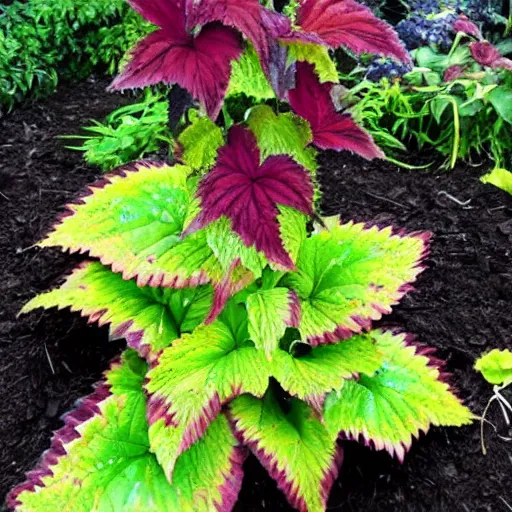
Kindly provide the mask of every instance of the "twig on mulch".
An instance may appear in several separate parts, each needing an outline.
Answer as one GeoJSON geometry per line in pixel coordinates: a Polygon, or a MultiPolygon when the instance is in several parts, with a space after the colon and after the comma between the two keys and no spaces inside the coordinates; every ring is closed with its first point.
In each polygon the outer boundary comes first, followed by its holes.
{"type": "Polygon", "coordinates": [[[438,196],[443,195],[457,204],[461,206],[466,207],[471,203],[472,199],[470,199],[466,201],[462,201],[458,199],[444,190],[438,192],[438,196]]]}
{"type": "Polygon", "coordinates": [[[390,203],[402,208],[407,209],[408,207],[391,199],[385,197],[379,196],[369,192],[365,191],[364,193],[367,195],[376,199],[390,203]]]}

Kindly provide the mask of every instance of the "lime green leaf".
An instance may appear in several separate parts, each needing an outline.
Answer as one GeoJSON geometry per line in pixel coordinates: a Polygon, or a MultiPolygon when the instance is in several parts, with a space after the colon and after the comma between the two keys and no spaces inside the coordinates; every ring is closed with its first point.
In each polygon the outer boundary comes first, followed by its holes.
{"type": "Polygon", "coordinates": [[[289,412],[285,413],[270,390],[262,400],[249,395],[240,396],[230,404],[230,413],[236,430],[243,443],[250,448],[277,483],[279,488],[284,492],[291,505],[303,512],[324,512],[330,489],[337,476],[341,455],[325,428],[305,403],[292,398],[289,412]]]}
{"type": "Polygon", "coordinates": [[[183,148],[182,161],[192,169],[200,171],[205,171],[212,167],[216,161],[218,150],[224,143],[224,139],[222,131],[209,117],[196,117],[188,127],[183,131],[179,137],[179,141],[183,148]]]}
{"type": "Polygon", "coordinates": [[[298,257],[299,252],[302,245],[307,236],[307,232],[306,225],[309,218],[301,212],[293,208],[281,205],[278,205],[279,214],[277,218],[280,226],[280,233],[284,248],[288,253],[293,262],[296,262],[298,257]]]}
{"type": "Polygon", "coordinates": [[[61,309],[68,307],[73,311],[80,311],[83,316],[100,325],[110,324],[111,338],[124,337],[132,348],[136,349],[145,357],[152,358],[161,350],[169,345],[183,333],[190,332],[205,320],[212,305],[213,291],[211,285],[183,289],[140,287],[133,281],[128,281],[101,264],[96,262],[87,262],[76,269],[59,288],[37,296],[24,306],[22,314],[41,307],[47,309],[54,307],[61,309]]]}
{"type": "Polygon", "coordinates": [[[352,379],[360,373],[372,374],[383,365],[383,354],[378,350],[372,337],[366,334],[354,336],[348,340],[331,345],[323,345],[312,348],[310,352],[297,358],[282,349],[275,352],[271,367],[272,374],[286,391],[299,398],[315,405],[321,403],[324,395],[331,391],[340,389],[345,379],[352,379]]]}
{"type": "Polygon", "coordinates": [[[283,280],[282,284],[296,291],[301,303],[302,315],[299,329],[302,335],[312,345],[346,339],[365,328],[370,328],[371,322],[392,311],[391,307],[411,288],[407,283],[413,282],[423,269],[421,262],[426,253],[428,234],[392,235],[392,229],[365,228],[362,224],[350,223],[314,234],[303,242],[297,262],[297,272],[289,273],[283,280]]]}
{"type": "Polygon", "coordinates": [[[61,511],[66,512],[143,512],[186,512],[222,510],[231,508],[241,485],[243,456],[224,416],[220,416],[210,427],[203,438],[177,461],[173,486],[169,484],[154,455],[149,452],[148,431],[145,415],[145,398],[142,385],[146,369],[144,362],[132,351],[127,351],[106,375],[106,382],[97,387],[94,393],[81,402],[76,410],[65,418],[66,425],[56,433],[50,449],[44,456],[39,467],[28,476],[29,480],[12,491],[8,502],[19,512],[61,511]]]}
{"type": "Polygon", "coordinates": [[[288,45],[290,56],[297,61],[304,61],[314,65],[316,74],[318,75],[321,82],[330,82],[339,83],[339,77],[335,62],[330,57],[328,49],[322,45],[314,44],[301,43],[292,43],[288,45]]]}
{"type": "Polygon", "coordinates": [[[249,325],[249,333],[252,340],[258,349],[262,349],[270,360],[277,349],[287,327],[297,327],[299,322],[300,310],[296,294],[286,288],[275,288],[273,289],[261,290],[249,296],[247,300],[247,309],[249,325]]]}
{"type": "Polygon", "coordinates": [[[184,287],[193,286],[220,279],[223,274],[207,244],[204,235],[195,234],[180,240],[183,231],[189,221],[197,214],[198,205],[193,192],[186,183],[189,167],[139,163],[127,167],[114,174],[107,175],[105,179],[90,188],[92,194],[84,197],[80,204],[68,205],[71,214],[67,214],[40,246],[59,246],[72,252],[88,252],[106,265],[112,265],[114,272],[121,272],[126,280],[136,277],[139,285],[184,287]]]}
{"type": "Polygon", "coordinates": [[[253,108],[248,119],[248,124],[251,130],[256,136],[260,150],[262,161],[270,156],[283,154],[292,156],[299,164],[314,172],[317,168],[316,157],[316,149],[307,146],[312,142],[312,133],[308,122],[292,113],[287,113],[276,115],[271,107],[264,105],[260,105],[253,108]]]}
{"type": "Polygon", "coordinates": [[[403,460],[405,453],[410,447],[413,437],[417,437],[421,431],[427,432],[430,426],[461,426],[471,423],[473,415],[450,390],[449,385],[442,380],[444,376],[429,357],[431,349],[415,346],[406,334],[393,334],[389,332],[373,331],[369,334],[375,339],[378,350],[383,353],[385,361],[381,369],[371,375],[361,375],[359,380],[346,380],[339,391],[329,394],[324,404],[324,418],[326,426],[333,440],[340,435],[357,441],[361,436],[366,444],[371,444],[378,450],[385,450],[403,460]]]}
{"type": "Polygon", "coordinates": [[[502,118],[509,123],[512,123],[512,88],[505,85],[502,85],[495,88],[489,93],[487,97],[497,112],[500,116],[502,118]]]}
{"type": "Polygon", "coordinates": [[[491,184],[501,189],[510,194],[512,194],[512,173],[505,169],[497,168],[489,173],[481,177],[480,180],[484,183],[491,184]]]}
{"type": "Polygon", "coordinates": [[[269,375],[268,366],[263,353],[244,341],[248,339],[246,319],[243,326],[238,328],[236,337],[228,324],[218,321],[209,326],[197,328],[193,334],[184,336],[161,354],[157,363],[148,374],[146,388],[150,396],[148,405],[149,431],[151,447],[165,471],[170,482],[173,478],[173,469],[178,456],[200,438],[209,424],[216,418],[224,404],[241,393],[251,393],[258,396],[263,395],[268,385],[269,375]]]}
{"type": "Polygon", "coordinates": [[[275,98],[275,95],[261,67],[259,58],[252,44],[248,44],[248,46],[238,61],[233,61],[231,77],[228,92],[228,96],[232,96],[238,94],[244,94],[247,96],[255,98],[258,102],[275,98]]]}
{"type": "Polygon", "coordinates": [[[490,352],[480,357],[476,362],[475,369],[479,371],[490,384],[502,386],[507,386],[512,383],[512,353],[509,349],[503,350],[494,349],[490,352]]]}

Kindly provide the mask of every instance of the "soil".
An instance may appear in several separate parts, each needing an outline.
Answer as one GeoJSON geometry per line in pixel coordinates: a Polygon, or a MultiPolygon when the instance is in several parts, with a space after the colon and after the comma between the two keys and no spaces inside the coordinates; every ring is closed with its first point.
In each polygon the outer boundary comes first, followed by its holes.
{"type": "MultiPolygon", "coordinates": [[[[67,150],[56,135],[77,133],[89,118],[101,119],[115,108],[127,102],[129,98],[105,93],[105,80],[93,79],[75,86],[62,86],[56,95],[38,104],[22,108],[0,121],[0,403],[0,499],[35,464],[42,451],[49,447],[51,432],[61,426],[59,416],[72,407],[74,401],[89,392],[112,357],[122,349],[122,344],[107,341],[107,330],[87,326],[85,320],[66,312],[38,312],[17,318],[16,314],[28,299],[56,283],[77,260],[55,251],[30,248],[46,233],[63,205],[98,175],[98,171],[84,165],[80,153],[67,150]]],[[[320,178],[324,191],[324,213],[341,214],[343,218],[401,226],[411,230],[429,230],[435,234],[428,269],[417,282],[417,292],[410,294],[385,322],[399,325],[439,351],[461,396],[475,413],[481,413],[493,390],[472,368],[475,358],[487,349],[511,347],[512,321],[512,196],[478,181],[486,167],[460,167],[449,173],[430,171],[404,171],[382,162],[369,163],[349,155],[323,154],[320,178]]],[[[329,511],[463,512],[507,512],[512,505],[512,445],[498,439],[490,427],[486,429],[487,457],[481,454],[478,424],[461,429],[434,429],[415,444],[403,464],[354,443],[345,445],[345,462],[331,495],[329,511]]],[[[237,511],[291,511],[277,488],[253,457],[249,459],[237,511]]],[[[503,434],[507,433],[498,409],[489,416],[503,434]]]]}

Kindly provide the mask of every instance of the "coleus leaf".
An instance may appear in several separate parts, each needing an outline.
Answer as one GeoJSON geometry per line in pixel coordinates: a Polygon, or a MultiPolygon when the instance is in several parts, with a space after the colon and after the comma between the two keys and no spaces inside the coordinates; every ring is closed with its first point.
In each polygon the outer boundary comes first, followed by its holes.
{"type": "Polygon", "coordinates": [[[362,53],[370,53],[392,57],[405,62],[410,62],[409,54],[391,26],[375,16],[369,8],[360,4],[354,0],[301,0],[296,22],[300,26],[301,31],[293,35],[294,39],[315,35],[332,48],[344,47],[358,55],[362,53]]]}
{"type": "Polygon", "coordinates": [[[193,119],[191,124],[181,133],[178,140],[182,148],[181,156],[180,157],[181,161],[192,169],[198,171],[205,171],[213,166],[217,157],[218,150],[224,143],[224,138],[221,128],[207,117],[200,117],[198,116],[193,119]]]}
{"type": "Polygon", "coordinates": [[[497,48],[488,41],[480,41],[470,43],[470,50],[473,57],[480,65],[490,67],[495,69],[500,68],[512,71],[512,60],[502,56],[497,48]]]}
{"type": "Polygon", "coordinates": [[[300,164],[311,171],[315,171],[317,167],[315,148],[308,147],[313,140],[313,135],[308,122],[292,113],[275,114],[272,108],[266,105],[259,105],[251,109],[247,123],[251,130],[256,136],[262,162],[271,155],[290,155],[300,164]]]}
{"type": "Polygon", "coordinates": [[[277,221],[278,205],[289,206],[308,215],[312,215],[313,186],[308,172],[289,157],[284,155],[269,157],[260,165],[260,153],[254,136],[248,129],[236,125],[230,130],[227,145],[220,149],[216,166],[199,184],[198,195],[201,200],[202,211],[192,225],[196,228],[201,228],[223,216],[231,220],[232,228],[241,238],[245,245],[252,246],[264,253],[268,260],[285,268],[294,268],[293,262],[283,246],[277,221]]]}
{"type": "Polygon", "coordinates": [[[460,15],[458,19],[454,22],[453,29],[457,32],[462,32],[469,35],[473,36],[481,40],[482,36],[479,27],[468,18],[464,15],[460,15]]]}
{"type": "Polygon", "coordinates": [[[145,18],[160,27],[140,41],[131,52],[130,59],[111,85],[111,89],[118,90],[147,86],[162,83],[170,85],[177,84],[187,90],[204,105],[209,116],[215,119],[219,113],[229,82],[231,71],[231,61],[237,59],[242,53],[241,43],[237,34],[233,29],[217,24],[211,24],[205,27],[195,36],[187,32],[185,10],[180,0],[130,0],[130,4],[145,18]]]}
{"type": "Polygon", "coordinates": [[[280,285],[289,287],[297,292],[301,305],[301,321],[299,329],[303,337],[312,345],[336,342],[369,327],[372,321],[380,319],[382,315],[390,313],[392,305],[396,304],[405,293],[412,289],[407,283],[413,282],[423,269],[421,263],[427,252],[428,233],[418,233],[407,235],[403,233],[393,234],[391,227],[380,230],[376,227],[368,228],[361,224],[348,223],[314,234],[303,242],[297,262],[297,272],[287,273],[280,285]]]}
{"type": "MultiPolygon", "coordinates": [[[[187,184],[187,176],[190,171],[188,167],[140,162],[123,168],[107,176],[89,188],[90,193],[75,204],[68,205],[68,210],[45,240],[39,244],[44,247],[59,246],[72,252],[88,252],[91,256],[99,258],[104,265],[112,265],[114,272],[121,272],[125,279],[137,278],[137,285],[187,287],[209,282],[217,266],[214,256],[207,244],[205,234],[200,234],[180,240],[184,229],[198,210],[198,204],[187,184]]],[[[217,269],[217,278],[223,272],[217,269]]]]}
{"type": "Polygon", "coordinates": [[[414,437],[418,437],[420,431],[427,432],[430,426],[461,426],[471,423],[474,417],[452,392],[438,366],[436,360],[431,357],[432,350],[421,346],[416,346],[409,335],[378,331],[373,331],[369,334],[375,339],[378,350],[384,354],[385,361],[381,369],[370,375],[361,375],[359,380],[346,380],[340,390],[327,395],[324,408],[324,418],[326,428],[334,440],[340,433],[342,437],[357,440],[361,437],[365,443],[373,446],[378,450],[385,450],[402,460],[414,437]]]}
{"type": "Polygon", "coordinates": [[[276,351],[287,327],[298,327],[300,319],[300,308],[297,296],[294,292],[287,289],[288,288],[272,288],[274,289],[261,290],[249,296],[246,303],[247,309],[249,334],[256,347],[264,351],[268,359],[272,359],[273,355],[276,351]]]}
{"type": "Polygon", "coordinates": [[[329,492],[336,478],[342,457],[341,449],[336,447],[325,428],[306,404],[296,399],[291,399],[288,412],[284,412],[273,393],[269,390],[262,400],[249,395],[244,395],[237,398],[230,404],[229,410],[237,436],[247,445],[266,469],[286,496],[290,504],[302,512],[325,510],[329,492]]]}
{"type": "Polygon", "coordinates": [[[356,153],[368,159],[385,157],[382,152],[375,144],[370,134],[356,124],[349,114],[342,114],[337,112],[332,100],[331,91],[333,84],[328,82],[321,84],[314,70],[314,66],[305,62],[299,62],[297,66],[296,87],[289,91],[289,101],[294,112],[309,122],[313,135],[313,144],[321,149],[348,150],[356,153]]]}
{"type": "Polygon", "coordinates": [[[303,61],[314,65],[315,73],[318,75],[320,82],[328,82],[335,83],[339,82],[339,77],[335,62],[333,60],[330,56],[328,48],[324,46],[316,44],[298,42],[296,43],[291,43],[287,45],[289,49],[290,57],[297,61],[303,61]]]}
{"type": "Polygon", "coordinates": [[[106,380],[97,387],[94,393],[79,403],[77,409],[64,418],[65,426],[55,434],[49,451],[45,453],[37,469],[28,474],[28,481],[15,488],[8,497],[8,504],[18,512],[62,511],[67,512],[89,512],[93,510],[108,512],[144,510],[150,512],[231,510],[241,484],[244,455],[232,433],[225,417],[221,415],[210,427],[204,437],[180,458],[176,466],[174,484],[170,485],[149,447],[147,423],[145,417],[145,399],[142,387],[146,366],[134,351],[126,351],[119,362],[115,362],[106,374],[106,380]]]}
{"type": "Polygon", "coordinates": [[[48,309],[54,307],[61,309],[68,307],[73,311],[80,311],[82,316],[88,317],[90,322],[96,322],[100,325],[110,324],[110,333],[113,338],[125,337],[129,346],[137,350],[142,356],[151,359],[185,332],[190,332],[204,321],[212,307],[213,291],[211,285],[183,289],[140,287],[132,280],[124,280],[121,275],[113,273],[110,269],[97,262],[87,262],[76,269],[59,288],[37,296],[24,306],[21,312],[25,313],[41,307],[48,309]]]}
{"type": "Polygon", "coordinates": [[[271,366],[272,374],[286,391],[300,399],[315,405],[321,404],[326,393],[340,389],[345,379],[357,377],[359,373],[372,374],[382,366],[384,360],[383,355],[378,349],[372,337],[367,334],[361,334],[335,344],[313,347],[307,354],[295,356],[284,350],[277,350],[274,354],[271,366]]]}
{"type": "Polygon", "coordinates": [[[491,384],[499,386],[507,386],[512,383],[512,353],[509,349],[503,350],[495,349],[480,357],[475,364],[475,369],[482,373],[483,377],[491,384]]]}
{"type": "MultiPolygon", "coordinates": [[[[245,323],[236,330],[220,320],[208,326],[196,329],[193,334],[184,336],[163,352],[147,376],[146,390],[149,394],[148,412],[150,444],[169,480],[173,480],[173,471],[178,456],[200,439],[208,426],[219,414],[223,405],[234,397],[246,392],[262,397],[268,385],[269,376],[268,367],[264,354],[249,343],[244,343],[248,338],[246,317],[245,323]]],[[[242,315],[244,311],[243,307],[239,306],[242,315]]]]}

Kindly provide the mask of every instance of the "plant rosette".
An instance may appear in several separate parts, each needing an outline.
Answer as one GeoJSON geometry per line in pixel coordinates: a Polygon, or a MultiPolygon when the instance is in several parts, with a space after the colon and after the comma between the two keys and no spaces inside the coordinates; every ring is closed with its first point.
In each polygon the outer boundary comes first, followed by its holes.
{"type": "Polygon", "coordinates": [[[183,150],[175,163],[139,162],[121,167],[90,187],[61,217],[51,233],[38,245],[89,256],[58,287],[29,301],[23,313],[39,308],[68,308],[101,325],[109,325],[111,338],[124,338],[128,348],[113,362],[100,385],[68,415],[38,466],[8,497],[8,506],[19,512],[62,510],[77,512],[143,511],[147,512],[232,510],[241,487],[245,457],[252,452],[267,470],[293,507],[301,511],[323,511],[342,462],[342,440],[354,439],[403,459],[413,440],[432,426],[462,426],[474,418],[452,391],[440,361],[409,334],[372,328],[411,288],[424,266],[430,235],[321,218],[315,211],[316,149],[349,150],[371,159],[383,155],[372,139],[348,114],[336,111],[332,99],[333,81],[320,79],[317,57],[342,46],[356,53],[371,52],[407,61],[408,56],[391,28],[353,0],[310,0],[301,3],[292,20],[251,0],[131,0],[131,5],[159,28],[137,44],[113,88],[141,87],[161,82],[185,88],[202,109],[178,138],[183,150]],[[244,122],[232,125],[225,140],[213,122],[222,109],[233,62],[250,42],[274,95],[289,103],[291,111],[276,113],[267,105],[254,106],[244,122]]]}

